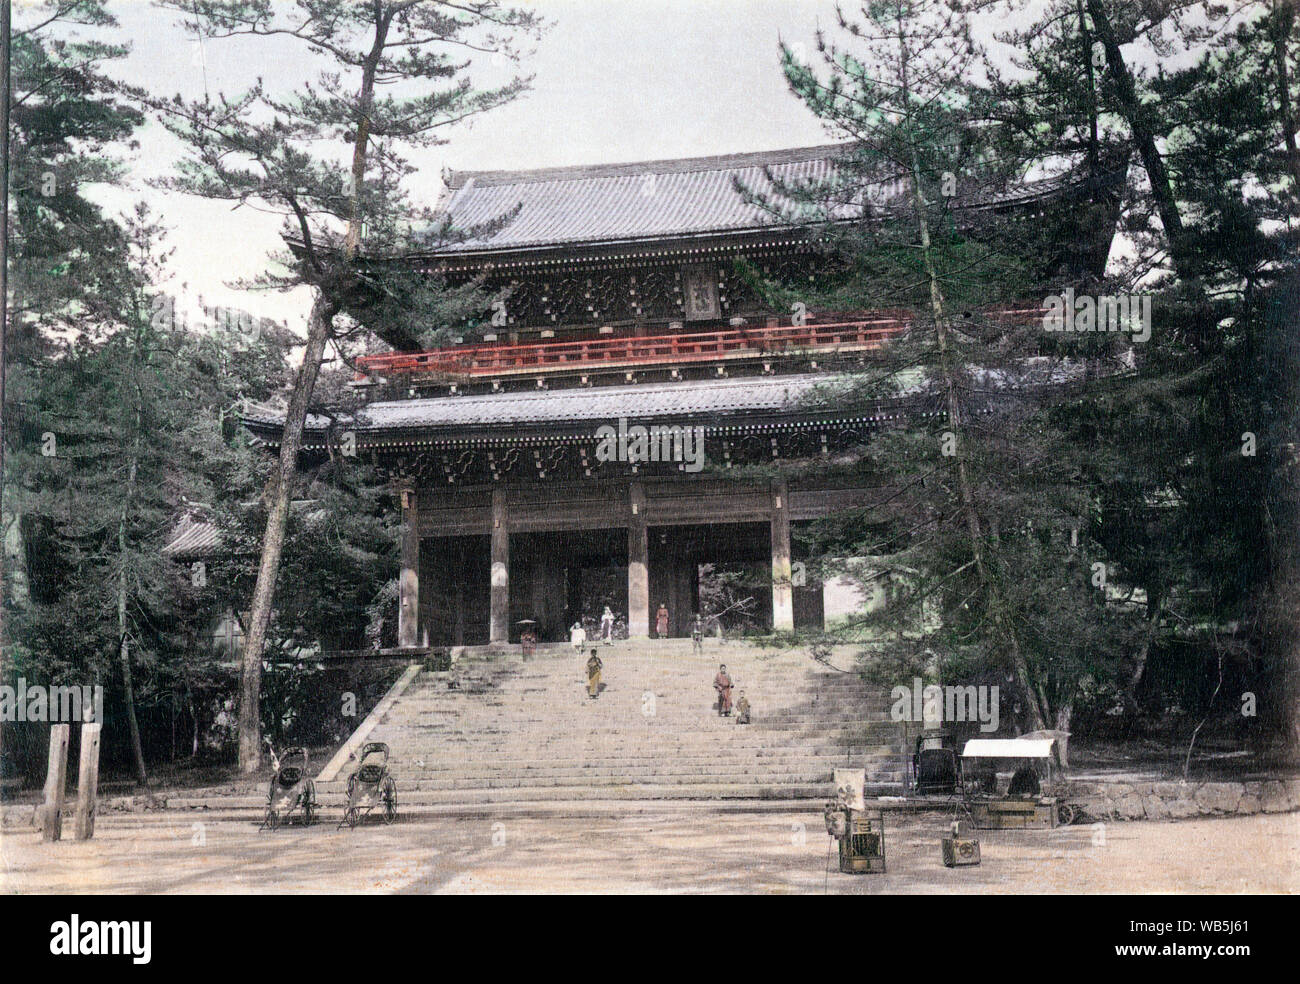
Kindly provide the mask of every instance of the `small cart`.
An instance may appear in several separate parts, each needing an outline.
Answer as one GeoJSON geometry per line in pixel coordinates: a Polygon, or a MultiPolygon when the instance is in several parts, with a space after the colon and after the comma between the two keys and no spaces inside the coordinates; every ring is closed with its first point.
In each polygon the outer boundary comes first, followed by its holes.
{"type": "Polygon", "coordinates": [[[1079,808],[1060,797],[1062,782],[1053,773],[1053,753],[1058,739],[1054,737],[1026,737],[1010,739],[972,739],[967,742],[961,755],[963,802],[974,826],[979,829],[1046,829],[1073,822],[1081,816],[1079,808]],[[976,774],[981,765],[989,767],[998,762],[1017,762],[1034,770],[1030,780],[1039,788],[1018,795],[1014,789],[1003,795],[976,774]],[[1036,780],[1041,767],[1047,773],[1041,784],[1036,780]]]}

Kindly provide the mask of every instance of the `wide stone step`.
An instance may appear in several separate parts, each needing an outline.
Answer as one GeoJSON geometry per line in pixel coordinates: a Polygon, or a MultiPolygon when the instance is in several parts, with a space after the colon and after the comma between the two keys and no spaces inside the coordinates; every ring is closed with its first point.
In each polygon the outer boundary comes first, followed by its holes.
{"type": "MultiPolygon", "coordinates": [[[[653,800],[797,800],[824,801],[828,795],[825,783],[794,785],[750,785],[721,783],[680,786],[635,783],[619,786],[565,786],[530,788],[485,788],[462,790],[398,790],[397,803],[399,820],[439,809],[468,810],[525,804],[557,804],[583,802],[653,800]]],[[[175,815],[172,811],[183,811],[188,818],[260,822],[267,804],[264,796],[231,796],[220,798],[191,798],[169,801],[169,816],[175,815]]],[[[337,824],[347,799],[343,790],[320,790],[318,796],[322,824],[337,824]]],[[[902,784],[891,782],[867,782],[867,796],[896,796],[902,793],[902,784]]],[[[268,832],[267,837],[284,835],[292,827],[276,833],[268,832]]],[[[380,823],[375,814],[367,823],[380,823]]]]}
{"type": "MultiPolygon", "coordinates": [[[[397,793],[398,813],[413,804],[458,804],[611,799],[802,799],[825,800],[828,794],[825,780],[802,783],[738,783],[726,782],[679,784],[644,782],[578,784],[526,787],[511,785],[485,785],[464,789],[405,790],[399,785],[397,793]]],[[[326,810],[340,810],[347,799],[344,790],[321,790],[318,794],[319,801],[326,810]]],[[[896,795],[902,792],[901,781],[869,782],[868,795],[896,795]]]]}
{"type": "MultiPolygon", "coordinates": [[[[507,779],[527,780],[572,777],[606,778],[611,780],[633,776],[657,775],[679,777],[757,776],[762,775],[815,773],[819,775],[830,773],[833,769],[845,767],[843,762],[831,759],[817,761],[780,763],[758,767],[734,768],[732,763],[693,766],[676,763],[656,768],[615,764],[589,767],[573,766],[560,766],[553,768],[484,770],[464,767],[435,768],[400,765],[394,766],[392,772],[395,778],[443,779],[489,774],[507,779]]],[[[902,769],[902,761],[891,757],[855,760],[854,767],[875,771],[902,769]]]]}

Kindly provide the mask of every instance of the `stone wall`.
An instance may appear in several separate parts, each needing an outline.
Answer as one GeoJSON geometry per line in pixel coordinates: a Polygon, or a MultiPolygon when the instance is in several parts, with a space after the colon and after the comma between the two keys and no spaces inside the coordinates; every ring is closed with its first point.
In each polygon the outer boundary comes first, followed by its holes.
{"type": "Polygon", "coordinates": [[[1300,809],[1300,779],[1276,779],[1271,780],[1236,782],[1199,782],[1167,781],[1145,782],[1073,781],[1067,784],[1067,800],[1081,806],[1088,818],[1100,820],[1164,820],[1208,816],[1243,815],[1286,812],[1300,809]]]}

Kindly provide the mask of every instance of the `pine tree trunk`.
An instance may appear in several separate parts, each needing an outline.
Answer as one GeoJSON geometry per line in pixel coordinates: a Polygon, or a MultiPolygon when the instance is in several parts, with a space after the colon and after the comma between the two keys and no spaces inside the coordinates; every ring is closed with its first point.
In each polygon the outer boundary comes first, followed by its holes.
{"type": "Polygon", "coordinates": [[[1157,599],[1150,599],[1151,590],[1148,586],[1148,595],[1150,606],[1147,631],[1141,647],[1135,659],[1134,668],[1124,692],[1124,702],[1131,717],[1138,713],[1138,706],[1136,696],[1137,690],[1141,683],[1158,628],[1164,605],[1164,595],[1157,599]]]}
{"type": "Polygon", "coordinates": [[[118,531],[119,569],[117,607],[119,654],[123,674],[124,694],[137,781],[141,786],[148,782],[134,700],[134,692],[129,650],[127,612],[126,525],[137,476],[139,452],[139,430],[142,415],[137,405],[136,414],[137,435],[129,465],[127,492],[120,517],[118,531]]]}
{"type": "Polygon", "coordinates": [[[1292,647],[1290,655],[1283,668],[1283,687],[1284,713],[1288,718],[1285,736],[1287,757],[1292,762],[1300,762],[1300,647],[1292,647]]]}
{"type": "Polygon", "coordinates": [[[978,577],[985,591],[994,619],[1007,645],[1013,671],[1029,699],[1032,720],[1036,729],[1042,729],[1047,702],[1031,683],[1014,628],[1006,615],[1000,591],[987,570],[983,547],[983,532],[968,474],[962,430],[963,424],[957,389],[956,370],[952,363],[943,292],[934,262],[922,187],[920,161],[911,127],[908,56],[903,25],[900,21],[900,59],[903,102],[908,111],[907,123],[913,185],[913,200],[939,350],[939,361],[943,382],[948,423],[956,441],[955,456],[960,501],[978,577]]]}
{"type": "MultiPolygon", "coordinates": [[[[241,663],[241,695],[239,713],[239,767],[245,774],[259,771],[261,763],[260,699],[263,651],[270,622],[285,533],[297,471],[297,458],[301,445],[307,410],[321,365],[333,318],[339,308],[336,298],[320,290],[309,317],[307,342],[286,413],[278,470],[273,476],[268,490],[269,510],[260,563],[241,663]]],[[[348,227],[342,257],[345,267],[351,264],[359,249],[363,222],[362,193],[370,134],[370,114],[374,96],[376,76],[395,9],[385,9],[377,15],[374,42],[362,64],[362,77],[358,100],[359,120],[353,135],[352,184],[348,227]]]]}
{"type": "Polygon", "coordinates": [[[1297,121],[1292,109],[1287,58],[1286,43],[1295,14],[1294,10],[1289,9],[1285,0],[1274,0],[1273,7],[1276,20],[1273,48],[1274,66],[1279,97],[1280,125],[1294,186],[1294,193],[1300,196],[1300,158],[1295,135],[1297,121]]]}
{"type": "MultiPolygon", "coordinates": [[[[0,508],[3,504],[5,435],[4,417],[7,340],[9,318],[8,297],[9,233],[9,187],[11,68],[11,8],[9,2],[0,2],[0,508]]],[[[7,625],[4,608],[7,585],[3,554],[0,550],[0,683],[4,682],[6,670],[6,655],[8,651],[7,625]]],[[[0,724],[0,749],[2,749],[3,726],[0,724]]]]}
{"type": "Polygon", "coordinates": [[[1067,737],[1058,739],[1056,743],[1056,750],[1059,763],[1063,768],[1069,768],[1068,751],[1068,735],[1071,723],[1073,706],[1072,701],[1068,701],[1056,710],[1055,719],[1055,730],[1066,733],[1067,737]]]}
{"type": "Polygon", "coordinates": [[[1190,251],[1186,244],[1183,227],[1166,167],[1156,143],[1155,129],[1148,108],[1142,104],[1132,75],[1125,61],[1102,0],[1086,0],[1096,36],[1104,47],[1107,65],[1112,76],[1120,110],[1127,123],[1147,175],[1158,213],[1168,241],[1171,258],[1180,278],[1190,283],[1195,282],[1190,251]]]}
{"type": "Polygon", "coordinates": [[[268,514],[259,568],[241,661],[241,694],[239,712],[239,768],[246,773],[257,772],[261,766],[260,698],[263,650],[269,626],[288,517],[297,475],[297,463],[309,403],[319,371],[335,310],[323,295],[318,295],[310,314],[307,341],[301,366],[296,376],[284,425],[278,468],[268,485],[268,514]]]}

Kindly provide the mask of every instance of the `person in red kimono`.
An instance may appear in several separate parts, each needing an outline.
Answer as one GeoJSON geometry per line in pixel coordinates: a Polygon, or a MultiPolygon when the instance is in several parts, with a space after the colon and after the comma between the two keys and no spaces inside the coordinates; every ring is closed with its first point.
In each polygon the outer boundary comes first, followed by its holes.
{"type": "Polygon", "coordinates": [[[669,614],[665,604],[661,603],[658,609],[656,617],[656,633],[658,638],[667,638],[669,629],[669,614]]]}
{"type": "Polygon", "coordinates": [[[726,665],[722,664],[714,680],[714,687],[718,694],[718,716],[730,716],[732,707],[731,692],[734,684],[727,672],[726,665]]]}

